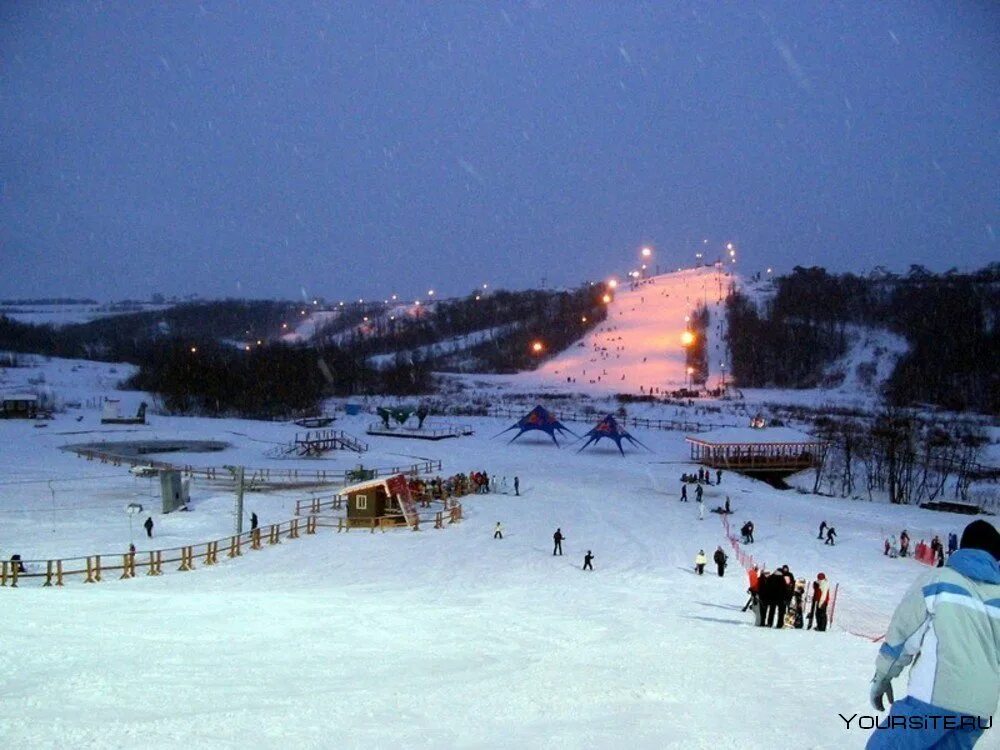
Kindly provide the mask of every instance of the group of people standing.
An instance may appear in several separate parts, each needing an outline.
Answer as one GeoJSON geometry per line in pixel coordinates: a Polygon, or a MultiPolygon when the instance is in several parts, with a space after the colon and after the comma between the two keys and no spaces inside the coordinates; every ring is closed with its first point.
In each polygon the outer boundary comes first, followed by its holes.
{"type": "Polygon", "coordinates": [[[818,573],[808,592],[805,579],[796,579],[786,564],[773,571],[761,570],[755,565],[748,572],[750,598],[742,610],[753,609],[757,626],[780,628],[804,628],[825,631],[827,626],[827,611],[830,601],[829,583],[824,573],[818,573]]]}
{"type": "MultiPolygon", "coordinates": [[[[948,534],[947,549],[938,535],[934,536],[929,545],[923,540],[917,543],[912,556],[920,561],[936,565],[936,567],[944,567],[946,560],[959,549],[958,535],[953,532],[948,534]]],[[[898,542],[895,535],[892,535],[884,541],[884,555],[894,558],[911,556],[909,550],[911,540],[905,528],[900,534],[898,542]]]]}

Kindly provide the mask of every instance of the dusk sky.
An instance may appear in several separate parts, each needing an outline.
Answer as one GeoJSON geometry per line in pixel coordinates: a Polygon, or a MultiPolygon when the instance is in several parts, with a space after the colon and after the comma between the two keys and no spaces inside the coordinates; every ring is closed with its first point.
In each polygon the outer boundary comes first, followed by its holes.
{"type": "Polygon", "coordinates": [[[461,294],[486,281],[495,286],[568,285],[629,268],[644,243],[652,246],[663,268],[689,264],[705,238],[711,253],[734,241],[745,271],[816,264],[837,270],[978,267],[1000,258],[1000,4],[993,2],[542,2],[119,2],[55,3],[7,0],[0,10],[0,297],[87,295],[103,299],[167,295],[343,298],[424,293],[461,294]]]}

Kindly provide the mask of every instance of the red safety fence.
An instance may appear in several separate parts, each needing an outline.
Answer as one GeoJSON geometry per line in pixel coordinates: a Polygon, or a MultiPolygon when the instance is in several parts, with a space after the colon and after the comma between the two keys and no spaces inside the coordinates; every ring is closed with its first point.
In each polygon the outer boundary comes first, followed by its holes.
{"type": "MultiPolygon", "coordinates": [[[[841,585],[831,583],[833,587],[828,608],[828,626],[832,627],[836,621],[839,628],[851,634],[877,643],[885,638],[886,622],[885,614],[851,601],[841,600],[839,594],[841,585]]],[[[766,566],[741,548],[741,543],[730,527],[728,514],[720,514],[726,536],[732,546],[736,558],[746,572],[755,566],[760,570],[764,570],[766,566]]]]}

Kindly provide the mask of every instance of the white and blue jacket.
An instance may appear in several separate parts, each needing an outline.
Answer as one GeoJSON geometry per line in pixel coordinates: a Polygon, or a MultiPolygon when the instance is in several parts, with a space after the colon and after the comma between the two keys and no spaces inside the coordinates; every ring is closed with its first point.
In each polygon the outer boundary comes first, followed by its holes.
{"type": "Polygon", "coordinates": [[[925,703],[958,713],[982,717],[993,716],[1000,698],[1000,564],[990,553],[976,549],[961,549],[952,554],[946,566],[924,576],[908,591],[896,610],[876,662],[875,680],[893,679],[912,661],[908,691],[909,695],[925,703]]]}

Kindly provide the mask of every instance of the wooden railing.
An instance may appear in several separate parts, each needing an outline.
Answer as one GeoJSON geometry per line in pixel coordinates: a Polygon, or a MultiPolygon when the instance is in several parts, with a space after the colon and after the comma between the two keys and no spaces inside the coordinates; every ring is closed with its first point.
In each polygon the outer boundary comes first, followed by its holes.
{"type": "MultiPolygon", "coordinates": [[[[99,554],[70,558],[16,561],[0,561],[0,587],[17,587],[22,580],[43,580],[42,587],[63,586],[66,579],[82,577],[84,583],[98,583],[109,576],[121,579],[134,578],[138,575],[159,576],[176,564],[176,571],[193,571],[199,565],[210,566],[220,563],[219,556],[230,559],[305,535],[314,535],[319,527],[335,528],[339,533],[361,526],[374,533],[376,529],[384,531],[402,526],[399,516],[389,516],[350,522],[344,517],[333,518],[310,515],[260,527],[244,533],[197,544],[164,549],[116,554],[99,554]]],[[[415,531],[425,524],[441,529],[464,518],[461,504],[454,502],[442,510],[418,514],[416,521],[410,528],[415,531]]]]}
{"type": "MultiPolygon", "coordinates": [[[[418,463],[398,466],[349,469],[324,469],[244,468],[246,482],[253,484],[292,484],[296,483],[345,484],[356,480],[403,474],[409,476],[439,472],[442,467],[442,461],[426,461],[418,463]]],[[[115,466],[147,466],[160,470],[176,470],[194,476],[210,480],[229,479],[234,475],[228,467],[210,467],[172,464],[168,462],[151,460],[144,457],[126,456],[94,449],[67,447],[70,451],[90,461],[96,460],[115,466]]]]}

